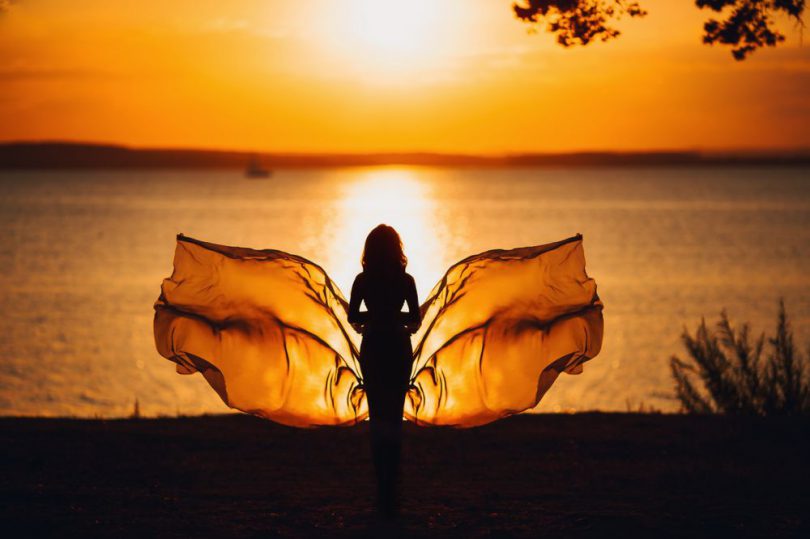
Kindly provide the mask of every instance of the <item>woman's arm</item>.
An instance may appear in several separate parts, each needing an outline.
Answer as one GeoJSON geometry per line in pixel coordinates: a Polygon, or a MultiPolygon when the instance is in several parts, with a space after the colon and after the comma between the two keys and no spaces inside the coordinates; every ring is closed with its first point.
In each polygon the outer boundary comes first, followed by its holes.
{"type": "Polygon", "coordinates": [[[362,274],[358,274],[353,283],[350,296],[348,316],[348,320],[357,333],[362,333],[362,327],[367,322],[368,312],[360,312],[360,306],[364,296],[364,291],[362,274]]]}
{"type": "Polygon", "coordinates": [[[405,317],[405,326],[411,333],[415,333],[421,325],[421,314],[416,289],[415,282],[412,276],[408,275],[407,276],[406,303],[409,311],[405,317]]]}

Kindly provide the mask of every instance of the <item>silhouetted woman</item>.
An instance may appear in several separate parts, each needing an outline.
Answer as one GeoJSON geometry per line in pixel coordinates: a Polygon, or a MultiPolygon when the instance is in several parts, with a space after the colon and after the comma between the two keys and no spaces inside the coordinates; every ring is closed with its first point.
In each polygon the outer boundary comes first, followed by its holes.
{"type": "Polygon", "coordinates": [[[421,319],[414,278],[405,271],[407,262],[399,235],[392,227],[381,224],[372,230],[366,240],[362,260],[363,271],[355,278],[351,292],[348,320],[363,336],[359,357],[365,389],[368,400],[372,456],[377,477],[377,509],[383,515],[389,517],[395,516],[397,509],[396,493],[399,475],[404,401],[409,384],[412,359],[410,335],[420,327],[421,319]],[[361,301],[365,303],[368,312],[360,312],[361,301]],[[404,302],[408,308],[408,313],[401,312],[404,302]]]}

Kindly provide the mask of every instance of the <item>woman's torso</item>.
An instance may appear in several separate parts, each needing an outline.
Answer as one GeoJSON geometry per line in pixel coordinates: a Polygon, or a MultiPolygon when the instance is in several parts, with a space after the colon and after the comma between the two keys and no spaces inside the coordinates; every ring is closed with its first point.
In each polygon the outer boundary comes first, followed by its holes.
{"type": "Polygon", "coordinates": [[[375,331],[402,329],[402,307],[405,302],[409,277],[406,272],[390,273],[374,273],[366,271],[362,273],[363,291],[363,298],[368,314],[368,321],[365,329],[375,331]]]}

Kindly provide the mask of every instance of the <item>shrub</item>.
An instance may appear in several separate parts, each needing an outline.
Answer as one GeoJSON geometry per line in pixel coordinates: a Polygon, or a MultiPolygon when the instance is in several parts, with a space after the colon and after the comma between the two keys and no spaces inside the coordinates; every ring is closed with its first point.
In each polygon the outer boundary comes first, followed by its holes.
{"type": "Polygon", "coordinates": [[[810,370],[808,354],[802,355],[797,351],[783,301],[780,300],[776,334],[767,338],[764,333],[755,339],[751,338],[749,325],[745,324],[738,330],[732,326],[724,310],[714,331],[709,331],[704,318],[693,335],[685,328],[682,338],[689,357],[686,362],[673,355],[670,364],[677,397],[686,413],[719,413],[743,415],[794,415],[810,413],[810,370]],[[767,342],[767,353],[764,357],[767,342]]]}

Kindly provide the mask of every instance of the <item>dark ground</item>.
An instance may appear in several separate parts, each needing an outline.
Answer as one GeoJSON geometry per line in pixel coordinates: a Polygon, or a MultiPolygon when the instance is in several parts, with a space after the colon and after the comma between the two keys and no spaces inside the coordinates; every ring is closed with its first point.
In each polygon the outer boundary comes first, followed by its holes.
{"type": "MultiPolygon", "coordinates": [[[[504,537],[781,537],[810,535],[810,420],[595,413],[591,414],[520,416],[472,430],[406,427],[403,516],[399,531],[402,536],[504,537]]],[[[370,465],[366,424],[353,428],[298,430],[239,415],[174,419],[134,420],[0,419],[0,436],[4,457],[0,477],[1,537],[240,537],[384,535],[372,518],[370,465]]]]}

